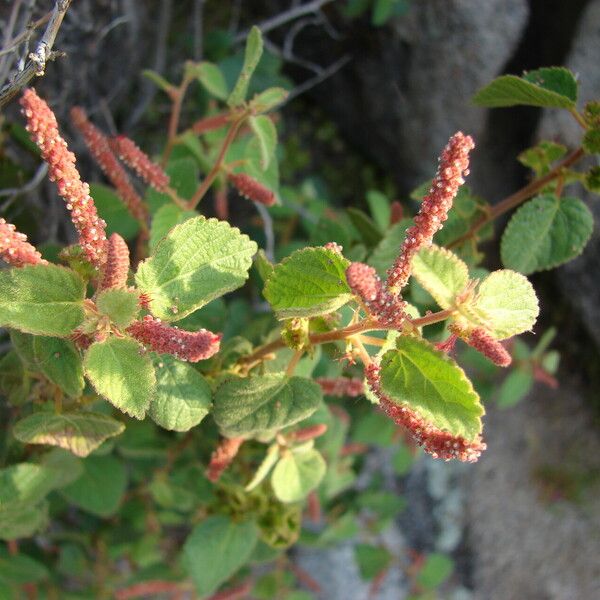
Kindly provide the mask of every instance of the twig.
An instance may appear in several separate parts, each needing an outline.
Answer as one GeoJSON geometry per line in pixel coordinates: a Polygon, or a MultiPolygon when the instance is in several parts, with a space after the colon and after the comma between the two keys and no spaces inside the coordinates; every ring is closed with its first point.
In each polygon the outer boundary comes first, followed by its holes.
{"type": "Polygon", "coordinates": [[[289,103],[290,101],[321,83],[333,75],[347,64],[352,58],[350,55],[345,55],[328,67],[324,68],[321,73],[313,77],[291,90],[284,103],[285,104],[289,103]]]}
{"type": "Polygon", "coordinates": [[[203,12],[205,0],[194,0],[193,25],[193,56],[195,61],[201,61],[203,54],[203,12]]]}
{"type": "Polygon", "coordinates": [[[3,213],[13,200],[20,195],[28,193],[34,190],[45,178],[48,170],[48,166],[46,162],[42,162],[31,179],[19,188],[8,188],[0,190],[0,197],[4,197],[8,196],[9,199],[0,209],[3,213]]]}
{"type": "Polygon", "coordinates": [[[263,229],[265,237],[265,254],[271,262],[275,262],[275,240],[273,224],[273,219],[265,206],[259,203],[255,203],[256,208],[263,222],[263,229]]]}
{"type": "Polygon", "coordinates": [[[31,36],[36,29],[48,22],[53,12],[49,10],[46,14],[33,23],[27,26],[25,30],[5,44],[4,48],[0,52],[0,56],[14,52],[21,43],[31,37],[31,36]]]}
{"type": "MultiPolygon", "coordinates": [[[[17,19],[18,14],[21,8],[22,0],[16,0],[13,4],[11,12],[4,36],[4,44],[6,45],[9,41],[13,33],[17,19]]],[[[7,65],[7,58],[3,58],[0,62],[0,82],[3,82],[6,76],[5,70],[7,65]]]]}
{"type": "Polygon", "coordinates": [[[173,103],[168,128],[167,141],[161,160],[163,168],[167,163],[176,141],[183,101],[187,90],[193,79],[191,76],[185,75],[179,87],[174,89],[171,96],[173,99],[173,103]]]}

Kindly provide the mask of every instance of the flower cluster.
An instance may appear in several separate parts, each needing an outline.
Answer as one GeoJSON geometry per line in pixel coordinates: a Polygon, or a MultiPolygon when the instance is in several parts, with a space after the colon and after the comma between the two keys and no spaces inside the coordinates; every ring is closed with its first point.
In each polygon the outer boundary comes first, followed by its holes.
{"type": "Polygon", "coordinates": [[[240,173],[236,174],[229,174],[228,179],[236,188],[240,194],[253,201],[268,206],[272,206],[275,202],[275,194],[261,183],[244,173],[240,173]]]}
{"type": "Polygon", "coordinates": [[[127,174],[112,151],[107,137],[89,121],[84,110],[79,107],[72,107],[71,112],[71,117],[74,124],[81,133],[90,152],[106,176],[116,189],[119,196],[131,214],[139,221],[145,225],[148,218],[147,209],[142,199],[132,185],[127,174]]]}
{"type": "Polygon", "coordinates": [[[441,458],[445,460],[456,459],[465,462],[476,462],[486,446],[479,436],[473,441],[467,441],[461,436],[456,436],[435,427],[428,423],[408,406],[396,403],[381,391],[379,372],[380,368],[376,364],[372,363],[365,368],[365,376],[370,390],[379,398],[381,407],[385,412],[396,424],[404,427],[410,431],[416,442],[420,446],[434,458],[441,458]]]}
{"type": "Polygon", "coordinates": [[[212,453],[209,465],[207,469],[206,475],[209,480],[214,483],[219,479],[221,475],[228,467],[232,463],[244,441],[244,438],[223,438],[217,447],[212,453]]]}
{"type": "Polygon", "coordinates": [[[474,329],[466,340],[467,343],[486,357],[495,364],[502,367],[508,367],[512,361],[512,357],[500,342],[492,337],[484,328],[480,327],[474,329]]]}
{"type": "Polygon", "coordinates": [[[36,145],[40,148],[42,157],[49,165],[49,178],[56,183],[59,193],[64,199],[68,208],[71,212],[71,218],[79,235],[79,242],[89,261],[97,268],[102,266],[106,258],[106,244],[105,223],[98,215],[93,201],[89,193],[89,187],[87,183],[82,182],[75,164],[75,156],[68,149],[67,144],[60,134],[55,116],[45,101],[41,99],[33,89],[26,89],[20,101],[27,123],[27,129],[36,145]]]}
{"type": "Polygon", "coordinates": [[[27,236],[17,231],[14,225],[9,223],[4,219],[0,217],[0,258],[12,266],[19,267],[26,265],[47,264],[35,247],[27,241],[27,236]]]}
{"type": "Polygon", "coordinates": [[[346,377],[330,378],[323,377],[315,379],[322,389],[325,395],[336,397],[356,397],[364,394],[364,389],[363,380],[356,378],[344,378],[346,377]]]}
{"type": "Polygon", "coordinates": [[[440,156],[438,170],[428,193],[423,200],[419,213],[414,219],[415,224],[407,230],[405,239],[400,254],[388,272],[387,286],[392,294],[397,295],[406,284],[410,276],[412,259],[419,250],[431,243],[434,235],[442,227],[460,186],[464,183],[463,176],[468,175],[469,153],[474,147],[474,142],[470,136],[466,136],[461,132],[457,132],[450,140],[440,156]]]}
{"type": "Polygon", "coordinates": [[[196,362],[209,358],[219,351],[221,336],[204,329],[194,332],[188,332],[166,324],[154,317],[147,315],[142,320],[134,322],[127,330],[129,334],[155,352],[170,354],[182,361],[196,362]]]}
{"type": "Polygon", "coordinates": [[[118,233],[113,233],[108,240],[107,249],[107,259],[103,269],[102,277],[99,288],[101,290],[126,287],[130,263],[129,258],[129,249],[124,239],[118,233]]]}
{"type": "Polygon", "coordinates": [[[370,317],[383,326],[400,328],[405,318],[405,303],[387,291],[374,268],[359,262],[354,262],[346,269],[346,276],[349,287],[362,301],[370,317]]]}

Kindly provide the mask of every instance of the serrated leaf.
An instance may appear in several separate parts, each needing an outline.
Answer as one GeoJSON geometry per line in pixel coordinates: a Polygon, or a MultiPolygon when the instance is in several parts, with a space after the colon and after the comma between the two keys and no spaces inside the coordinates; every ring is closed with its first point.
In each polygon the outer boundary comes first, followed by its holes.
{"type": "Polygon", "coordinates": [[[484,413],[479,397],[462,369],[448,356],[434,347],[424,340],[406,336],[400,336],[397,341],[397,349],[386,352],[381,361],[381,384],[383,392],[399,404],[406,404],[417,413],[427,422],[442,430],[472,441],[482,430],[481,417],[484,413]]]}
{"type": "Polygon", "coordinates": [[[186,540],[183,549],[183,565],[193,580],[198,594],[204,598],[213,592],[241,568],[250,558],[258,540],[258,528],[252,520],[238,523],[223,515],[217,515],[208,517],[196,525],[186,540]]]}
{"type": "Polygon", "coordinates": [[[139,312],[139,297],[138,293],[132,290],[122,289],[109,289],[101,292],[98,296],[96,301],[96,305],[100,313],[108,316],[113,323],[121,328],[125,328],[135,319],[139,312]]]}
{"type": "Polygon", "coordinates": [[[268,475],[280,456],[279,444],[273,444],[268,449],[264,459],[263,459],[251,481],[244,487],[245,491],[251,491],[261,483],[268,475]]]}
{"type": "Polygon", "coordinates": [[[251,108],[255,114],[265,113],[268,112],[286,100],[289,94],[288,90],[278,87],[272,87],[254,96],[250,103],[251,108]]]}
{"type": "Polygon", "coordinates": [[[271,477],[271,484],[276,497],[283,503],[292,503],[301,501],[314,489],[318,486],[325,474],[327,468],[324,459],[316,449],[312,448],[305,451],[288,451],[277,463],[271,477]]]}
{"type": "Polygon", "coordinates": [[[306,248],[297,251],[277,265],[265,286],[264,295],[275,311],[279,319],[316,316],[333,312],[351,300],[353,296],[345,278],[345,271],[350,262],[334,251],[323,248],[306,248]]]}
{"type": "Polygon", "coordinates": [[[84,315],[83,300],[85,296],[85,286],[83,281],[75,272],[63,267],[49,264],[28,266],[16,269],[7,269],[0,271],[0,326],[11,327],[31,334],[66,337],[83,322],[84,315]]]}
{"type": "Polygon", "coordinates": [[[250,80],[259,62],[263,52],[263,44],[262,35],[259,28],[255,26],[250,30],[246,43],[244,61],[242,69],[234,88],[227,100],[228,106],[233,107],[240,105],[245,100],[250,80]]]}
{"type": "Polygon", "coordinates": [[[582,146],[585,151],[589,154],[600,154],[600,129],[588,129],[585,134],[582,141],[582,146]]]}
{"type": "Polygon", "coordinates": [[[277,131],[273,121],[267,116],[262,115],[254,117],[249,117],[249,124],[256,137],[259,146],[261,158],[260,163],[262,170],[266,170],[274,156],[276,145],[277,147],[277,131]]]}
{"type": "Polygon", "coordinates": [[[412,274],[417,280],[433,297],[441,308],[446,309],[453,305],[456,297],[467,286],[469,279],[469,274],[467,265],[449,250],[434,245],[420,250],[414,257],[412,263],[412,274]]]}
{"type": "Polygon", "coordinates": [[[121,338],[111,337],[106,340],[92,344],[86,353],[84,360],[84,369],[86,375],[98,393],[122,411],[138,419],[143,419],[155,392],[156,379],[152,362],[141,346],[135,341],[129,338],[121,338]]]}
{"type": "Polygon", "coordinates": [[[173,227],[184,222],[193,217],[197,216],[196,211],[185,211],[175,204],[165,204],[157,210],[153,217],[150,229],[150,234],[149,247],[152,252],[158,244],[168,233],[173,227]]]}
{"type": "Polygon", "coordinates": [[[554,108],[574,108],[577,97],[577,83],[572,74],[568,69],[557,67],[551,67],[529,72],[521,78],[513,75],[502,75],[478,91],[472,100],[476,105],[491,107],[502,107],[518,105],[523,105],[554,108]]]}
{"type": "Polygon", "coordinates": [[[116,513],[121,503],[127,484],[127,476],[124,463],[113,456],[90,456],[83,461],[84,472],[76,481],[61,490],[61,494],[65,497],[67,501],[92,514],[102,517],[108,517],[116,513]]]}
{"type": "Polygon", "coordinates": [[[568,261],[580,254],[590,238],[593,231],[593,216],[585,204],[577,198],[566,197],[560,199],[552,195],[537,196],[518,209],[512,217],[502,236],[501,249],[502,262],[507,267],[526,274],[555,267],[568,261]]]}
{"type": "Polygon", "coordinates": [[[272,274],[274,270],[274,266],[267,256],[263,249],[259,249],[257,253],[254,258],[254,265],[260,277],[265,284],[272,274]]]}
{"type": "Polygon", "coordinates": [[[174,227],[158,245],[150,257],[140,264],[135,277],[138,289],[151,297],[151,313],[165,321],[176,321],[207,304],[212,300],[243,285],[248,276],[248,271],[252,263],[252,257],[257,249],[256,243],[227,223],[199,216],[174,227]]]}
{"type": "Polygon", "coordinates": [[[385,231],[384,236],[374,249],[368,261],[369,265],[373,266],[381,277],[385,276],[387,270],[391,267],[399,253],[405,238],[407,229],[413,224],[412,219],[403,219],[385,231]]]}
{"type": "Polygon", "coordinates": [[[51,381],[62,389],[66,395],[77,398],[82,394],[84,386],[83,368],[80,353],[71,341],[58,338],[35,336],[33,340],[33,349],[37,368],[51,381]]]}
{"type": "Polygon", "coordinates": [[[14,437],[25,444],[41,444],[57,446],[69,451],[80,457],[85,457],[102,444],[106,439],[119,435],[125,428],[124,424],[106,415],[88,412],[78,412],[57,414],[46,412],[38,412],[22,419],[15,424],[13,431],[14,437]]]}
{"type": "Polygon", "coordinates": [[[93,199],[100,216],[106,223],[106,233],[107,237],[117,232],[124,240],[131,240],[136,237],[139,231],[140,224],[129,212],[123,202],[115,192],[114,190],[104,185],[94,183],[90,185],[90,194],[93,199]]]}
{"type": "Polygon", "coordinates": [[[225,78],[219,67],[215,64],[210,62],[205,61],[195,65],[194,74],[205,89],[213,96],[221,100],[226,100],[228,96],[229,92],[225,78]]]}
{"type": "Polygon", "coordinates": [[[215,421],[224,434],[229,437],[252,435],[261,432],[278,430],[303,420],[315,412],[322,400],[321,386],[310,380],[299,377],[288,377],[283,373],[243,378],[231,378],[222,383],[215,393],[213,415],[215,421]]]}
{"type": "Polygon", "coordinates": [[[516,272],[508,270],[500,270],[492,273],[480,284],[473,307],[477,315],[477,322],[488,329],[496,339],[501,340],[529,330],[533,327],[539,313],[538,301],[533,287],[526,277],[516,272]]]}
{"type": "Polygon", "coordinates": [[[210,410],[212,395],[210,387],[202,375],[192,366],[167,355],[161,355],[154,360],[156,376],[156,391],[151,401],[149,409],[149,415],[155,423],[166,429],[174,431],[187,431],[201,422],[210,410]]]}
{"type": "Polygon", "coordinates": [[[10,330],[10,336],[11,342],[14,349],[25,366],[30,369],[37,370],[36,360],[34,352],[33,344],[35,336],[21,332],[17,330],[10,330]]]}

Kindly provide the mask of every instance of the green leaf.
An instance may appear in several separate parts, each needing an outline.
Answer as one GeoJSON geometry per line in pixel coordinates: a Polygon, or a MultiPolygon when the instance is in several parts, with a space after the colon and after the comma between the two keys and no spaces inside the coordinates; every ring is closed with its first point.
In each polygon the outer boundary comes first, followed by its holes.
{"type": "Polygon", "coordinates": [[[497,400],[497,405],[502,408],[507,408],[515,405],[521,401],[529,392],[533,386],[534,380],[533,375],[529,369],[517,368],[510,373],[504,380],[500,388],[497,400]]]}
{"type": "Polygon", "coordinates": [[[257,253],[254,258],[254,265],[260,277],[264,284],[272,274],[274,270],[274,266],[267,256],[263,249],[259,249],[257,253]]]}
{"type": "Polygon", "coordinates": [[[175,87],[171,84],[163,77],[158,73],[150,69],[142,70],[142,75],[155,84],[158,88],[167,93],[175,92],[175,87]]]}
{"type": "Polygon", "coordinates": [[[485,413],[477,394],[464,372],[452,359],[423,340],[407,336],[400,336],[397,341],[397,349],[386,352],[381,361],[381,383],[383,392],[400,405],[405,404],[415,411],[426,421],[441,430],[446,431],[455,436],[461,436],[470,441],[476,438],[482,429],[481,416],[485,413]]]}
{"type": "Polygon", "coordinates": [[[413,224],[412,219],[403,219],[396,223],[386,230],[384,236],[374,249],[368,261],[369,265],[375,268],[380,276],[384,277],[387,270],[391,267],[399,253],[405,238],[407,229],[413,224]]]}
{"type": "Polygon", "coordinates": [[[584,185],[587,190],[596,194],[600,194],[600,166],[596,166],[589,169],[589,171],[585,174],[585,178],[583,182],[584,185]]]}
{"type": "Polygon", "coordinates": [[[277,131],[273,121],[267,116],[262,115],[249,118],[249,123],[256,137],[259,146],[261,158],[260,159],[260,165],[263,170],[266,170],[274,156],[277,143],[277,131]]]}
{"type": "Polygon", "coordinates": [[[113,323],[121,328],[127,327],[137,316],[139,312],[139,297],[138,293],[132,290],[120,289],[108,289],[99,294],[96,301],[96,305],[100,313],[108,316],[113,323]]]}
{"type": "Polygon", "coordinates": [[[248,521],[237,523],[224,515],[210,516],[195,526],[186,540],[183,549],[183,564],[193,580],[199,597],[206,597],[237,572],[243,565],[247,563],[258,540],[258,529],[253,521],[248,521]]]}
{"type": "Polygon", "coordinates": [[[501,249],[502,262],[507,267],[525,274],[552,268],[571,260],[580,254],[590,238],[593,231],[593,216],[585,204],[577,198],[566,197],[560,199],[552,195],[544,195],[537,197],[523,205],[512,217],[502,236],[501,249]]]}
{"type": "Polygon", "coordinates": [[[263,459],[251,481],[244,487],[245,491],[251,491],[261,483],[268,475],[273,467],[280,458],[280,449],[278,444],[273,444],[268,449],[264,459],[263,459]]]}
{"type": "Polygon", "coordinates": [[[497,340],[505,339],[532,329],[539,313],[538,301],[534,290],[530,282],[521,274],[508,270],[500,270],[492,273],[480,284],[474,306],[477,323],[487,328],[497,340]]]}
{"type": "Polygon", "coordinates": [[[359,209],[353,208],[348,208],[346,211],[352,223],[360,234],[362,239],[367,247],[371,248],[377,245],[381,241],[383,236],[381,231],[369,216],[359,209]]]}
{"type": "Polygon", "coordinates": [[[201,422],[208,413],[210,409],[212,395],[210,387],[201,374],[192,366],[167,355],[161,355],[154,360],[157,384],[156,392],[150,403],[149,415],[155,423],[166,429],[174,431],[187,431],[201,422]]]}
{"type": "Polygon", "coordinates": [[[527,149],[519,154],[517,158],[521,164],[530,168],[534,171],[537,176],[541,176],[547,174],[550,170],[551,164],[565,155],[567,151],[566,146],[550,141],[541,141],[535,146],[527,149]]]}
{"type": "Polygon", "coordinates": [[[56,447],[45,453],[42,459],[41,465],[52,473],[53,488],[60,489],[70,484],[79,478],[84,472],[83,461],[75,456],[69,451],[56,447]]]}
{"type": "Polygon", "coordinates": [[[231,107],[239,106],[245,100],[250,80],[259,62],[263,52],[263,44],[262,35],[259,28],[254,26],[249,33],[246,44],[243,67],[233,90],[227,100],[227,104],[231,107]]]}
{"type": "MultiPolygon", "coordinates": [[[[170,179],[170,187],[177,193],[180,198],[189,200],[193,195],[197,188],[199,183],[199,178],[198,163],[196,159],[186,155],[185,157],[172,159],[167,166],[166,171],[170,179]]],[[[169,195],[158,191],[152,188],[149,188],[146,195],[147,202],[152,214],[156,213],[159,208],[166,204],[172,204],[173,202],[169,195]]]]}
{"type": "Polygon", "coordinates": [[[313,448],[305,449],[299,448],[287,452],[276,465],[271,478],[271,482],[276,498],[285,503],[292,503],[301,501],[314,489],[319,485],[326,472],[326,464],[320,453],[313,448]]]}
{"type": "Polygon", "coordinates": [[[391,208],[390,203],[386,195],[376,190],[368,190],[366,196],[367,202],[369,206],[370,212],[376,223],[379,228],[384,232],[389,226],[390,222],[391,208]]]}
{"type": "Polygon", "coordinates": [[[51,381],[58,386],[69,396],[77,398],[82,394],[84,387],[83,367],[81,357],[79,352],[71,341],[58,338],[35,336],[33,340],[33,347],[37,368],[51,381]]]}
{"type": "Polygon", "coordinates": [[[193,73],[194,75],[205,89],[213,96],[221,100],[226,100],[228,96],[229,92],[225,78],[219,67],[213,63],[205,61],[194,66],[193,73]]]}
{"type": "Polygon", "coordinates": [[[153,217],[150,229],[150,234],[149,247],[152,252],[161,240],[166,236],[173,227],[184,222],[193,217],[197,216],[196,211],[185,211],[175,204],[165,204],[157,210],[153,217]]]}
{"type": "Polygon", "coordinates": [[[406,499],[396,493],[376,491],[367,491],[361,493],[357,499],[357,503],[360,508],[367,509],[377,514],[382,519],[393,518],[406,509],[407,503],[406,499]]]}
{"type": "Polygon", "coordinates": [[[0,539],[5,540],[12,540],[26,538],[46,529],[48,525],[48,506],[47,502],[43,502],[36,506],[27,506],[6,511],[0,511],[0,539]]]}
{"type": "Polygon", "coordinates": [[[345,278],[345,271],[350,262],[334,251],[320,247],[300,249],[274,267],[274,273],[269,277],[264,290],[264,295],[275,311],[279,319],[316,316],[333,312],[351,300],[353,296],[345,278]]]}
{"type": "Polygon", "coordinates": [[[369,581],[373,579],[379,574],[388,568],[393,558],[389,551],[385,547],[366,544],[357,544],[354,548],[355,558],[362,578],[369,581]]]}
{"type": "Polygon", "coordinates": [[[55,479],[53,475],[53,470],[37,464],[29,463],[20,463],[0,470],[0,512],[20,510],[31,507],[41,502],[55,486],[55,479]]]}
{"type": "Polygon", "coordinates": [[[432,590],[438,587],[448,579],[454,569],[454,563],[452,559],[445,555],[437,553],[431,553],[426,558],[416,578],[417,583],[422,587],[428,590],[432,590]]]}
{"type": "Polygon", "coordinates": [[[7,584],[16,584],[37,583],[48,579],[49,575],[49,571],[43,564],[21,552],[15,555],[10,555],[4,547],[0,552],[0,582],[7,584]]]}
{"type": "Polygon", "coordinates": [[[111,337],[104,341],[92,344],[85,355],[84,362],[84,369],[86,375],[98,393],[122,411],[138,419],[143,419],[155,392],[156,379],[153,366],[149,357],[137,342],[129,338],[121,338],[111,337]]]}
{"type": "Polygon", "coordinates": [[[139,223],[129,212],[123,202],[117,195],[114,190],[106,186],[94,183],[90,185],[90,194],[101,218],[104,219],[107,225],[106,230],[107,237],[116,232],[126,240],[131,240],[135,238],[139,231],[139,223]]]}
{"type": "Polygon", "coordinates": [[[126,425],[106,415],[82,411],[78,412],[57,414],[46,412],[38,412],[22,419],[15,424],[13,431],[15,438],[24,443],[31,444],[43,444],[61,447],[80,457],[85,457],[98,447],[107,439],[118,435],[124,431],[126,425]]]}
{"type": "Polygon", "coordinates": [[[23,362],[15,351],[10,351],[0,359],[0,390],[6,397],[9,403],[15,406],[19,406],[25,403],[29,400],[29,394],[31,387],[31,379],[24,370],[23,362]]]}
{"type": "Polygon", "coordinates": [[[577,83],[572,73],[567,69],[559,67],[551,67],[529,72],[521,78],[513,75],[503,75],[478,91],[472,100],[476,105],[491,107],[502,107],[518,105],[524,105],[554,108],[574,108],[577,98],[577,83]]]}
{"type": "Polygon", "coordinates": [[[34,342],[35,336],[21,332],[17,330],[10,330],[10,338],[14,349],[26,367],[33,370],[37,370],[37,367],[33,344],[34,342]]]}
{"type": "Polygon", "coordinates": [[[582,143],[582,148],[589,154],[600,154],[600,128],[586,130],[582,143]]]}
{"type": "Polygon", "coordinates": [[[381,26],[388,22],[391,17],[404,14],[409,8],[410,4],[410,0],[375,0],[372,13],[371,22],[376,27],[381,26]]]}
{"type": "Polygon", "coordinates": [[[7,269],[0,272],[0,326],[12,327],[21,331],[41,335],[66,337],[83,322],[84,315],[83,300],[85,296],[85,286],[83,281],[75,272],[63,267],[49,264],[7,269]]]}
{"type": "Polygon", "coordinates": [[[402,444],[393,455],[392,459],[392,463],[395,473],[400,476],[408,475],[415,460],[415,456],[408,446],[402,444]]]}
{"type": "Polygon", "coordinates": [[[465,289],[469,280],[469,274],[467,265],[449,250],[434,245],[418,252],[412,260],[412,274],[417,280],[433,297],[441,308],[445,309],[449,308],[454,304],[456,296],[465,289]]]}
{"type": "Polygon", "coordinates": [[[116,513],[120,505],[127,486],[127,478],[124,463],[111,455],[107,456],[91,456],[83,460],[84,472],[76,481],[61,490],[61,494],[72,504],[91,514],[102,517],[108,517],[116,513]]]}
{"type": "Polygon", "coordinates": [[[253,434],[266,431],[276,431],[303,420],[315,412],[322,400],[321,386],[310,380],[299,377],[288,377],[283,373],[243,378],[231,378],[222,383],[215,393],[213,413],[214,420],[225,435],[231,437],[253,434]]]}
{"type": "Polygon", "coordinates": [[[282,103],[287,99],[289,92],[281,87],[272,87],[254,96],[250,103],[251,108],[255,114],[265,113],[270,111],[282,103]]]}
{"type": "Polygon", "coordinates": [[[243,285],[247,278],[253,255],[257,249],[256,244],[227,223],[199,216],[174,227],[156,248],[150,257],[141,263],[135,276],[139,290],[149,295],[152,300],[151,309],[154,315],[166,321],[176,321],[207,304],[212,300],[243,285]]]}

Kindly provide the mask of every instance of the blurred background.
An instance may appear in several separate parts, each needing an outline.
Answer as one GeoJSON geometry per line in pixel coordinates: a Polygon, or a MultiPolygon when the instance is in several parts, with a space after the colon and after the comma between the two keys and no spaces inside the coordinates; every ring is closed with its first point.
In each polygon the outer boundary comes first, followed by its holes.
{"type": "MultiPolygon", "coordinates": [[[[469,102],[474,93],[498,74],[563,64],[579,75],[581,100],[600,99],[600,0],[73,0],[54,46],[65,55],[48,64],[45,77],[35,82],[69,132],[68,109],[82,104],[101,129],[129,134],[148,151],[159,151],[171,105],[141,72],[150,68],[173,82],[179,80],[185,60],[212,60],[235,79],[248,27],[258,23],[266,38],[266,52],[256,76],[259,86],[282,85],[292,92],[281,112],[281,184],[333,207],[367,208],[367,191],[377,189],[408,204],[411,190],[433,176],[438,153],[453,132],[461,130],[474,136],[477,145],[468,183],[474,192],[493,204],[525,183],[529,174],[515,156],[542,138],[573,145],[579,137],[576,122],[542,109],[520,108],[489,111],[469,102]]],[[[542,301],[538,335],[522,336],[529,348],[552,326],[558,331],[551,348],[561,354],[556,380],[504,382],[472,365],[486,401],[487,451],[477,464],[466,466],[402,457],[379,423],[368,423],[353,433],[355,443],[373,444],[355,485],[373,486],[369,473],[378,472],[377,486],[403,501],[381,531],[382,541],[396,560],[379,582],[365,577],[354,558],[361,540],[359,531],[325,547],[300,546],[293,558],[314,582],[316,596],[327,600],[402,599],[411,596],[410,568],[427,556],[439,561],[431,567],[439,597],[451,599],[587,600],[600,597],[599,409],[600,359],[600,237],[597,228],[583,255],[565,267],[531,277],[542,301]]],[[[69,241],[70,225],[44,176],[22,168],[0,140],[0,212],[40,243],[69,241]]],[[[24,23],[44,17],[53,1],[1,1],[2,48],[24,31],[24,23]]],[[[24,45],[0,55],[0,85],[7,83],[28,51],[24,45]]],[[[206,99],[192,93],[181,118],[188,125],[204,110],[206,99]]],[[[4,139],[20,119],[15,101],[4,107],[0,119],[4,139]]],[[[101,179],[82,150],[80,162],[88,180],[101,179]]],[[[489,267],[498,268],[497,243],[489,244],[489,267]]],[[[250,210],[242,206],[231,220],[242,223],[250,210]]],[[[76,152],[82,149],[76,136],[71,136],[76,152]]],[[[597,198],[589,206],[600,217],[597,198]]]]}

